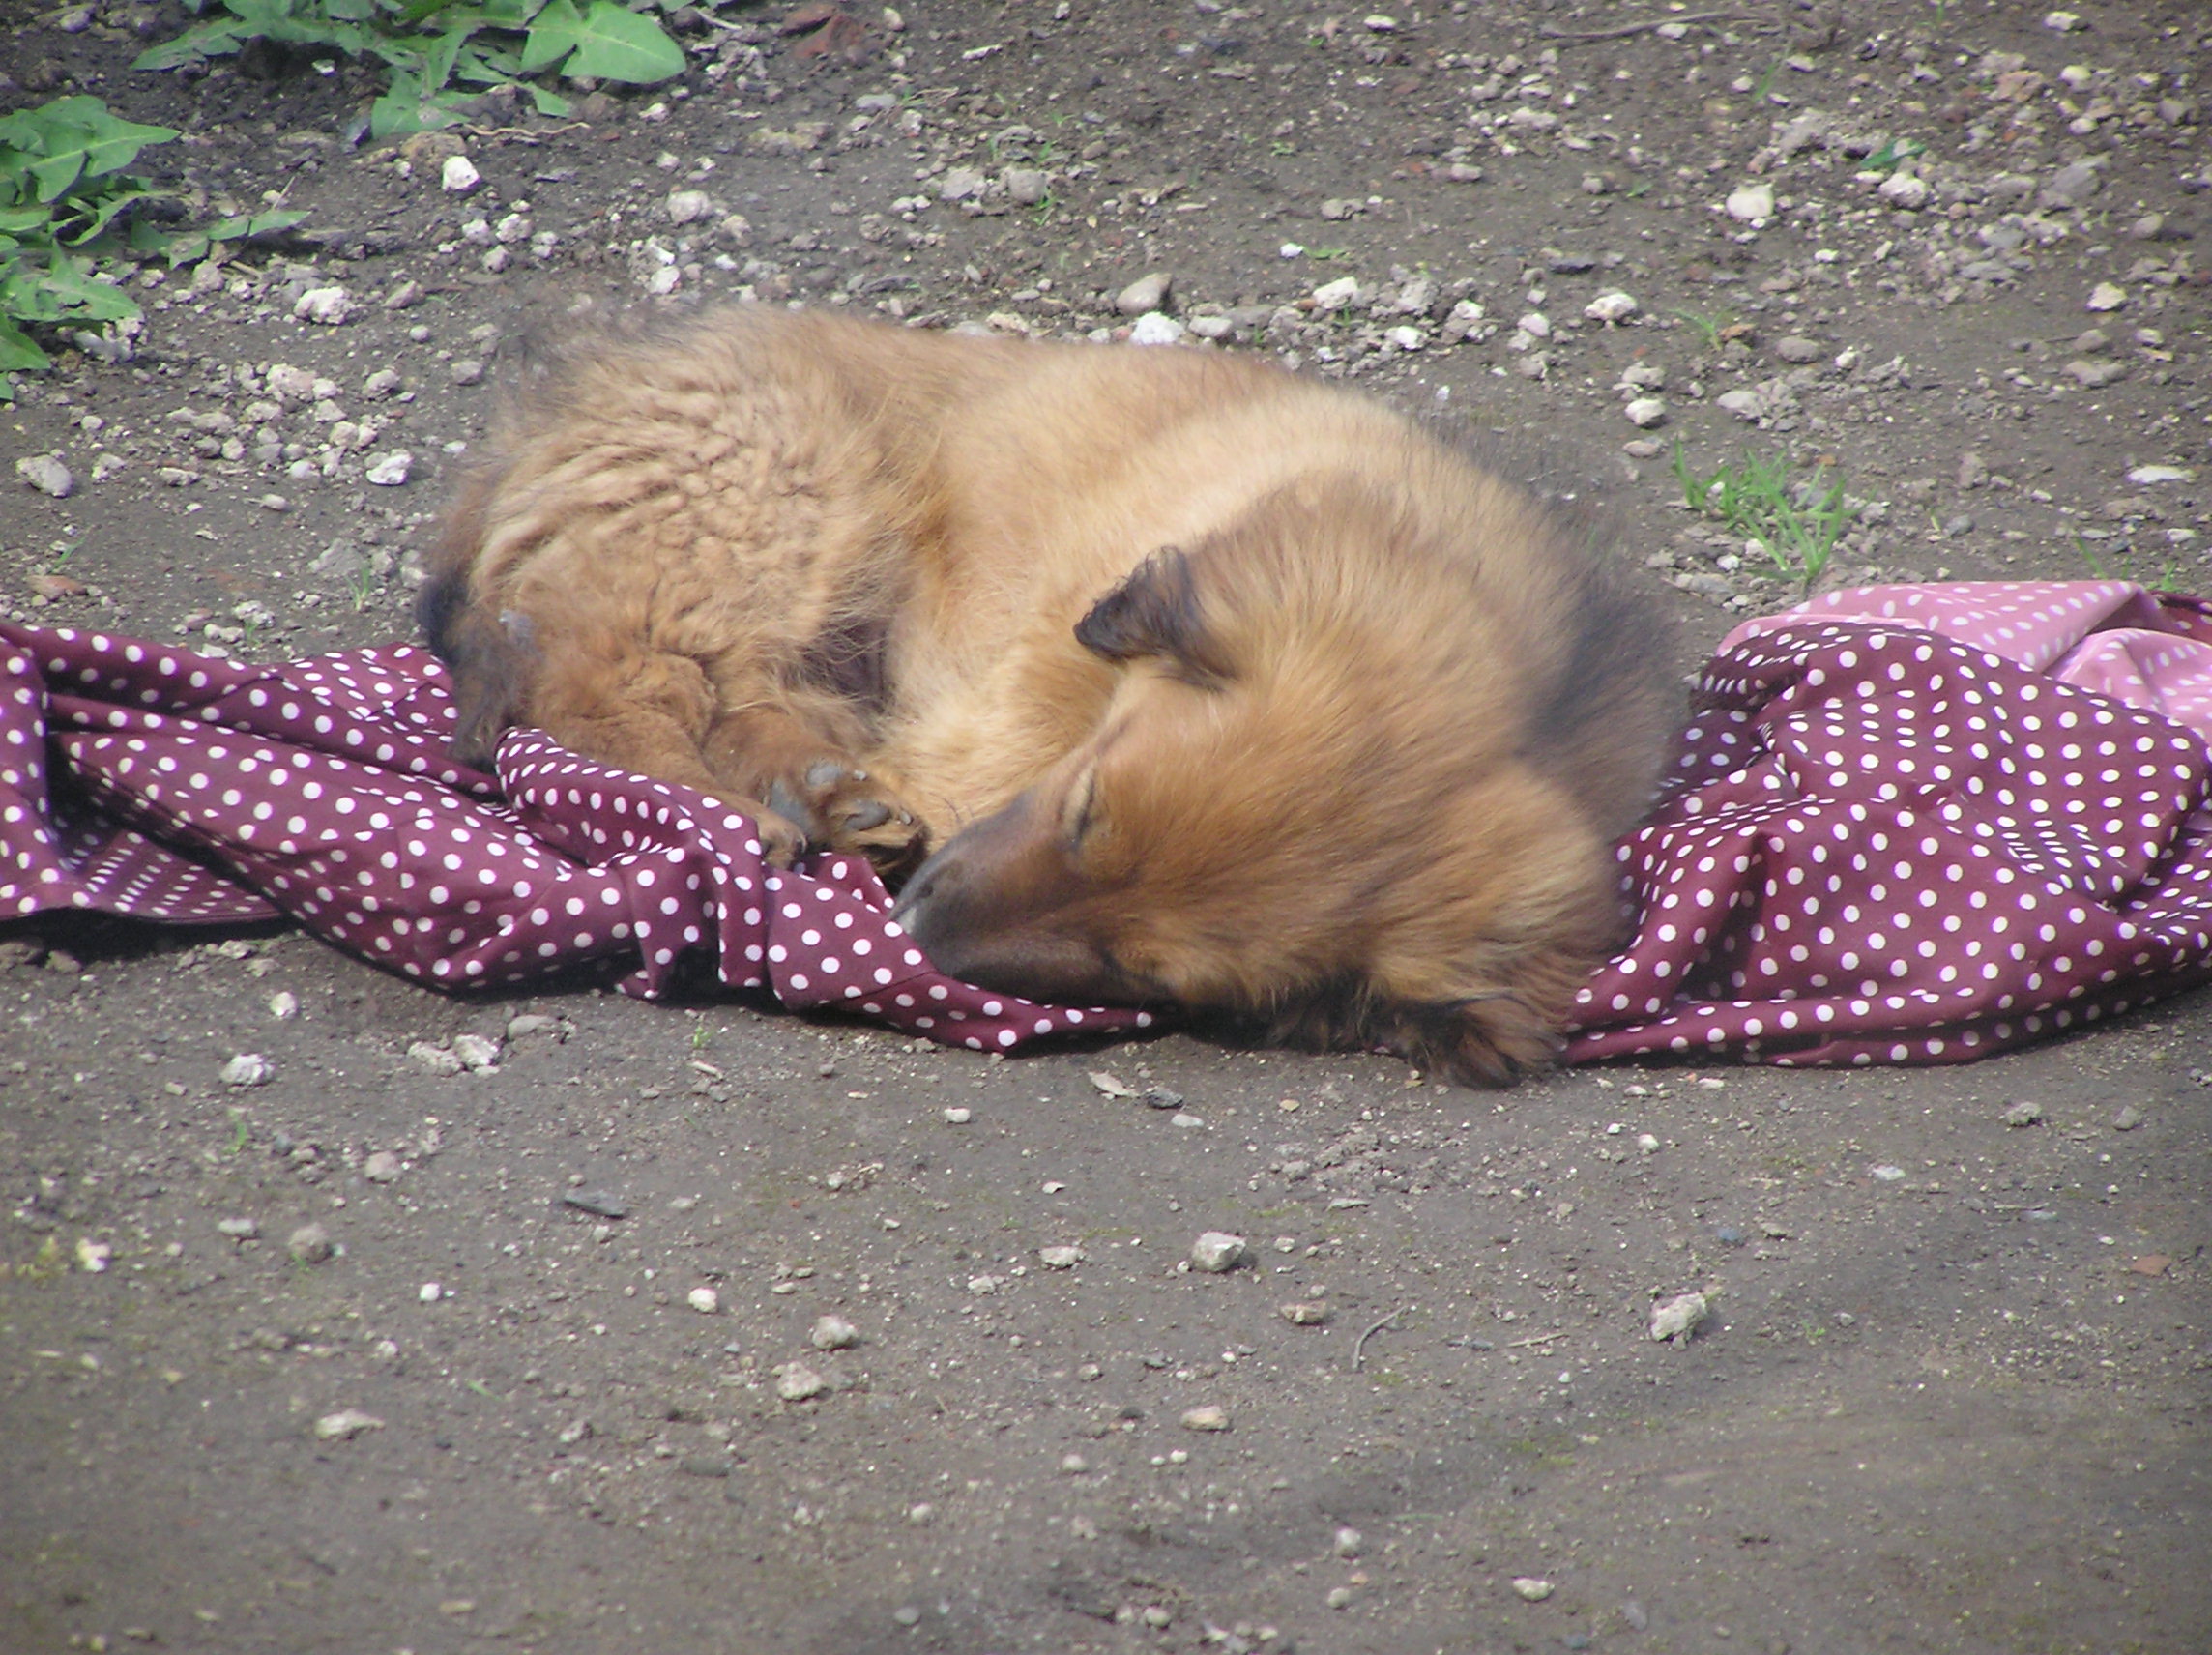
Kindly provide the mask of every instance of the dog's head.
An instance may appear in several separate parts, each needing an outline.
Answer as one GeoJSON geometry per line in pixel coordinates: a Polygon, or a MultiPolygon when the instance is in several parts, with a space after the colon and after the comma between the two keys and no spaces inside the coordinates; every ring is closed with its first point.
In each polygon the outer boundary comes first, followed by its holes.
{"type": "Polygon", "coordinates": [[[1002,809],[959,832],[919,870],[903,894],[898,916],[941,970],[986,986],[1068,1002],[1169,1003],[1265,1019],[1278,1038],[1329,1046],[1383,1046],[1463,1083],[1502,1084],[1550,1056],[1568,999],[1619,924],[1603,841],[1570,793],[1527,758],[1547,691],[1518,669],[1522,654],[1556,643],[1508,637],[1516,617],[1476,614],[1407,537],[1421,530],[1368,494],[1346,500],[1281,499],[1191,550],[1159,552],[1084,616],[1075,637],[1119,672],[1092,734],[1002,809]]]}

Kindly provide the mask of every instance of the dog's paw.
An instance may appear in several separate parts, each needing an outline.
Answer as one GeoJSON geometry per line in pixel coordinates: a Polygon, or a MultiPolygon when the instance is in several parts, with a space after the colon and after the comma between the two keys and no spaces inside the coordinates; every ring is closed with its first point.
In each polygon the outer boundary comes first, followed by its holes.
{"type": "Polygon", "coordinates": [[[808,848],[809,837],[806,831],[778,807],[771,805],[749,810],[762,849],[762,857],[769,865],[780,869],[791,869],[808,848]]]}
{"type": "Polygon", "coordinates": [[[826,758],[810,765],[793,785],[779,779],[769,789],[769,802],[772,809],[804,826],[807,841],[815,847],[865,856],[888,880],[917,866],[926,852],[927,827],[894,793],[859,768],[826,758]]]}

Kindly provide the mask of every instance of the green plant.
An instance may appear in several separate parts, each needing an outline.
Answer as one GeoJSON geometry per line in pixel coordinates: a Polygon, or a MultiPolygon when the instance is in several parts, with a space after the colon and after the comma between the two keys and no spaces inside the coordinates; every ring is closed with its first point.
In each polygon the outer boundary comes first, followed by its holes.
{"type": "Polygon", "coordinates": [[[1917,140],[1906,138],[1893,138],[1868,157],[1861,164],[1861,170],[1876,172],[1890,172],[1905,160],[1925,154],[1927,145],[1917,140]]]}
{"type": "Polygon", "coordinates": [[[1677,442],[1671,465],[1689,509],[1722,522],[1731,532],[1760,543],[1777,574],[1809,590],[1824,571],[1837,541],[1856,515],[1857,508],[1847,501],[1843,480],[1828,465],[1817,466],[1810,477],[1797,476],[1797,467],[1787,457],[1766,460],[1750,455],[1704,475],[1692,469],[1683,447],[1677,442]]]}
{"type": "Polygon", "coordinates": [[[2098,579],[2120,579],[2133,582],[2154,592],[2176,593],[2181,591],[2179,560],[2171,557],[2165,562],[2155,578],[2139,567],[2133,545],[2123,544],[2119,550],[2116,576],[2078,530],[2071,533],[2075,547],[2084,563],[2098,579]]]}
{"type": "Polygon", "coordinates": [[[141,309],[120,286],[98,278],[94,264],[102,259],[166,256],[172,264],[204,256],[211,244],[286,228],[306,216],[299,212],[273,212],[228,218],[203,229],[174,234],[160,229],[140,209],[168,197],[144,179],[126,171],[143,150],[177,138],[176,131],[123,121],[91,95],[74,95],[0,117],[0,403],[13,399],[13,372],[48,368],[52,360],[25,328],[110,324],[139,318],[141,309]]]}
{"type": "Polygon", "coordinates": [[[683,73],[684,53],[656,21],[611,0],[594,0],[582,10],[571,0],[185,0],[194,14],[216,14],[135,59],[134,68],[173,69],[238,52],[253,41],[304,47],[324,47],[385,64],[389,88],[370,107],[369,132],[381,137],[455,124],[466,118],[468,101],[494,86],[521,83],[543,114],[565,115],[570,106],[558,93],[524,78],[546,72],[639,85],[657,84],[683,73]]]}
{"type": "Polygon", "coordinates": [[[374,568],[364,560],[348,580],[347,589],[353,610],[357,613],[364,612],[376,595],[378,584],[374,568]]]}
{"type": "Polygon", "coordinates": [[[1706,314],[1676,310],[1667,313],[1696,330],[1708,350],[1718,353],[1726,341],[1724,336],[1729,329],[1736,325],[1737,319],[1733,312],[1706,314]]]}

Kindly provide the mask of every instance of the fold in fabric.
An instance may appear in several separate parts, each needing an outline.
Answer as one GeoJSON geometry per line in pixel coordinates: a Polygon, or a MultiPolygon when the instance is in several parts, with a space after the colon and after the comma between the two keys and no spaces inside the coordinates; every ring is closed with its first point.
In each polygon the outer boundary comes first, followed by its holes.
{"type": "Polygon", "coordinates": [[[442,665],[422,649],[389,646],[268,667],[233,665],[150,643],[73,630],[42,632],[0,624],[0,917],[74,908],[156,920],[213,923],[288,915],[338,947],[414,979],[449,988],[516,983],[576,967],[627,968],[619,986],[650,999],[669,988],[681,964],[703,960],[725,987],[768,992],[791,1009],[839,1008],[949,1044],[1003,1051],[1042,1035],[1145,1027],[1151,1014],[1125,1009],[1044,1006],[938,974],[888,917],[888,897],[864,858],[826,856],[792,873],[766,866],[750,821],[697,792],[594,765],[527,731],[503,741],[496,777],[456,765],[446,754],[452,714],[442,665]]]}
{"type": "MultiPolygon", "coordinates": [[[[1703,672],[1695,713],[1651,813],[1617,848],[1636,936],[1579,995],[1568,1060],[1666,1053],[1794,1064],[1954,1061],[2081,1025],[2212,977],[2212,626],[2201,604],[2104,583],[1962,583],[1847,592],[1737,628],[1703,672]]],[[[831,1007],[971,1049],[1008,1049],[1040,1036],[1146,1027],[1148,1012],[1041,1005],[940,975],[888,917],[888,899],[864,859],[826,855],[790,873],[765,866],[750,822],[707,796],[585,762],[536,732],[510,732],[489,775],[446,756],[452,715],[442,666],[423,650],[394,645],[272,666],[242,666],[142,641],[0,624],[0,918],[69,908],[200,925],[288,915],[339,947],[411,978],[450,988],[516,983],[583,966],[618,973],[625,992],[656,997],[688,966],[799,1010],[831,1007]]]]}

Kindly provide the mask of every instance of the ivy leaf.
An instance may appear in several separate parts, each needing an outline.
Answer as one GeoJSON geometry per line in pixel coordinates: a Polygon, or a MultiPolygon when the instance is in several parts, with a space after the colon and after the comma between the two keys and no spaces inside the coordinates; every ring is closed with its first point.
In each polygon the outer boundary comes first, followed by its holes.
{"type": "Polygon", "coordinates": [[[681,47],[653,20],[606,0],[595,0],[588,12],[579,15],[571,0],[549,0],[531,25],[522,59],[522,73],[529,73],[560,64],[565,73],[638,85],[655,84],[680,74],[685,65],[681,47]]]}

